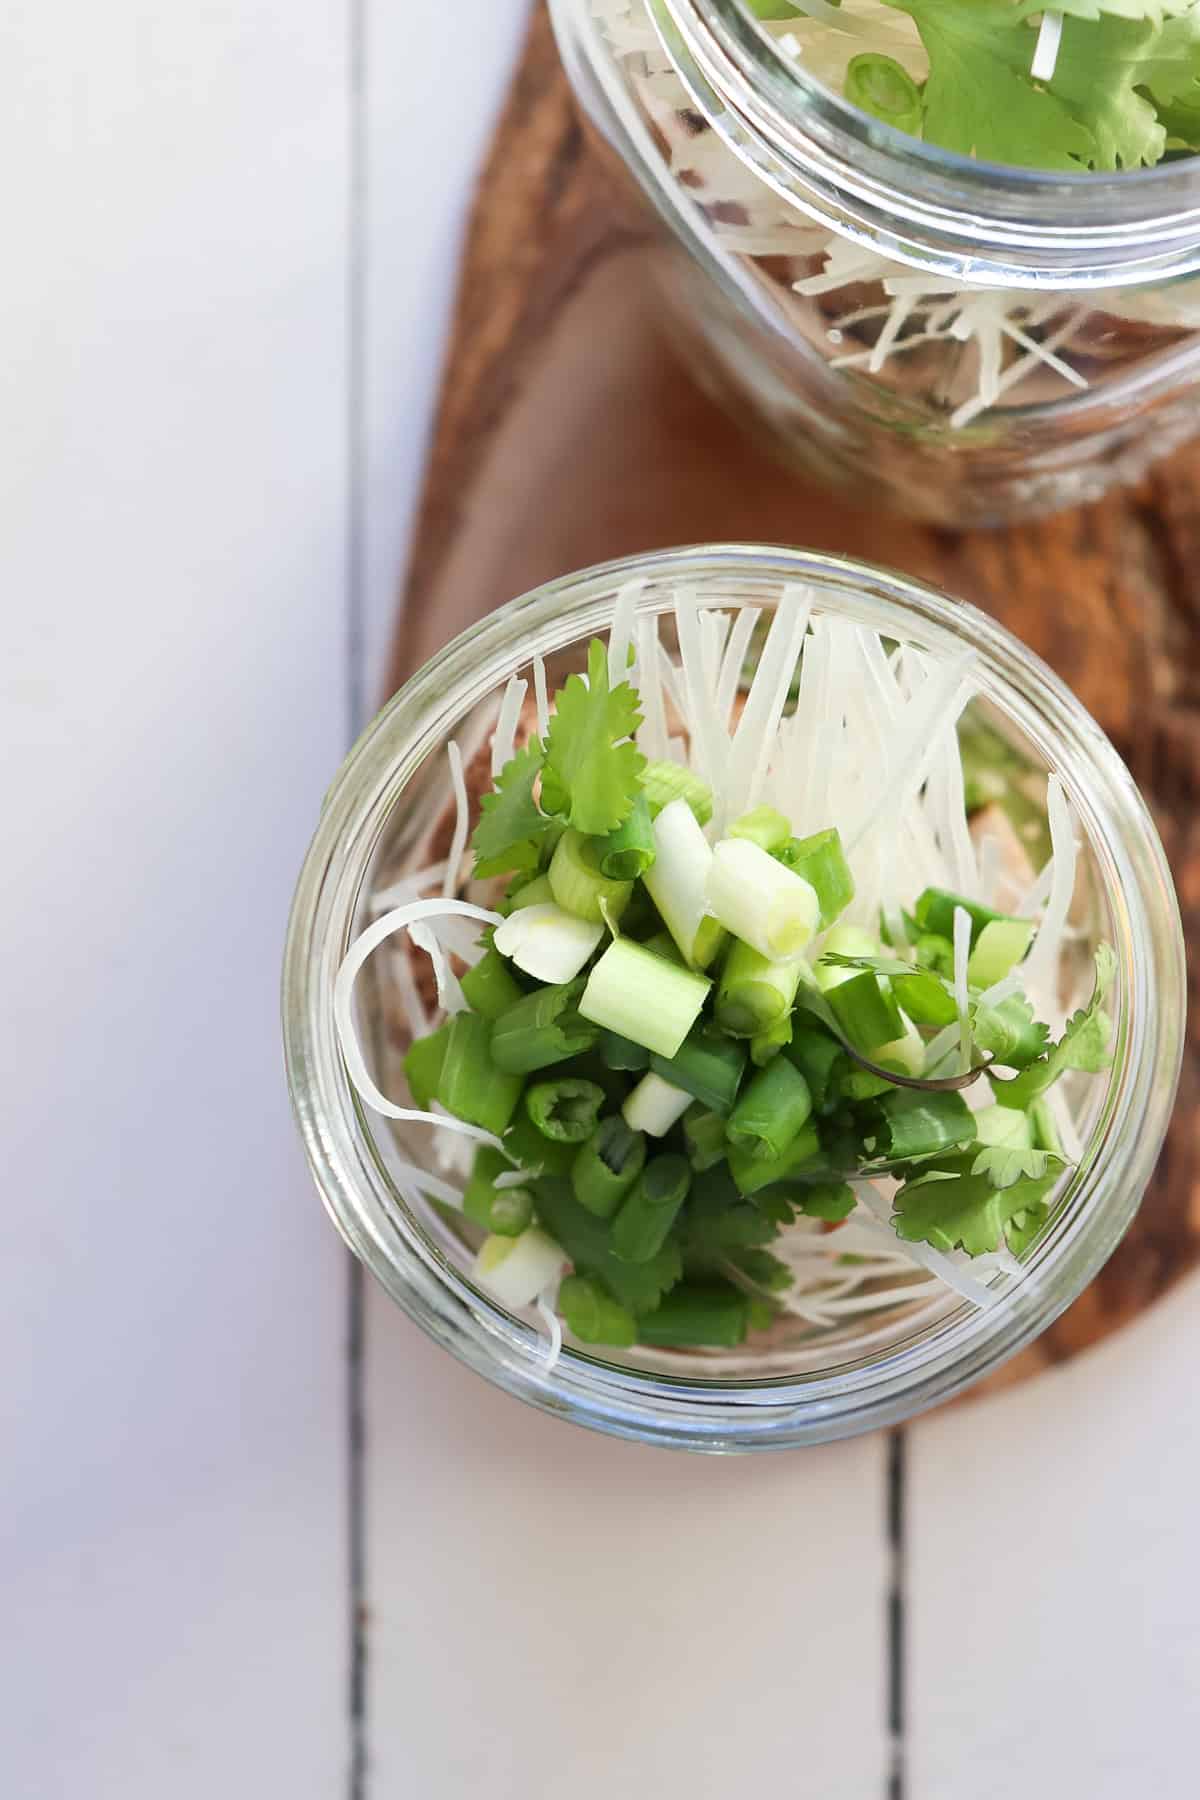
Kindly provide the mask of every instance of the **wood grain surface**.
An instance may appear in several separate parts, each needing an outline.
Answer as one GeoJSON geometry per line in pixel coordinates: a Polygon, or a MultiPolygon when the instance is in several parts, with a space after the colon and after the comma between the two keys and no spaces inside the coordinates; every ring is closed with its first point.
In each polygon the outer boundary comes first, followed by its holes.
{"type": "MultiPolygon", "coordinates": [[[[1043,656],[1075,691],[1114,741],[1151,804],[1175,872],[1189,944],[1200,937],[1200,449],[1177,454],[1134,491],[1033,524],[969,535],[859,511],[785,472],[694,387],[658,332],[650,279],[655,243],[614,211],[600,161],[584,134],[540,6],[481,182],[469,233],[405,600],[389,673],[389,692],[444,642],[495,606],[544,580],[607,557],[704,540],[759,540],[856,553],[928,580],[985,608],[1043,656]]],[[[984,1386],[1003,1385],[1078,1352],[1136,1316],[1200,1260],[1200,1047],[1192,1018],[1176,1117],[1158,1171],[1131,1232],[1098,1279],[1050,1331],[984,1386]]]]}

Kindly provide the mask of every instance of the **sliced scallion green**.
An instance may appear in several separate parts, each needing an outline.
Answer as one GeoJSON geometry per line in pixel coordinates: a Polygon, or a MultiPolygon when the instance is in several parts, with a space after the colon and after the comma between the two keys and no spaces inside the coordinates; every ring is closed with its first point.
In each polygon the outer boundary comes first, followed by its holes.
{"type": "Polygon", "coordinates": [[[836,828],[829,828],[803,838],[790,838],[776,854],[781,861],[809,883],[817,895],[820,909],[820,930],[830,927],[854,898],[855,882],[843,849],[840,834],[836,828]]]}
{"type": "Polygon", "coordinates": [[[979,933],[968,962],[967,979],[972,986],[986,988],[998,982],[1023,960],[1033,940],[1035,928],[1031,920],[1020,919],[996,919],[985,925],[979,933]]]}
{"type": "Polygon", "coordinates": [[[601,1219],[611,1217],[640,1175],[645,1162],[646,1152],[645,1136],[630,1128],[623,1118],[614,1115],[602,1119],[589,1139],[579,1149],[572,1164],[571,1179],[575,1197],[585,1209],[601,1219]]]}
{"type": "Polygon", "coordinates": [[[746,1049],[710,1025],[702,1024],[694,1027],[672,1058],[651,1055],[651,1069],[664,1080],[692,1095],[711,1111],[727,1114],[733,1106],[746,1063],[746,1049]]]}
{"type": "Polygon", "coordinates": [[[771,1186],[794,1180],[807,1165],[811,1165],[821,1154],[820,1138],[811,1120],[800,1129],[780,1157],[760,1157],[748,1144],[730,1144],[729,1168],[739,1192],[748,1198],[771,1186]]]}
{"type": "Polygon", "coordinates": [[[620,1072],[642,1072],[649,1067],[650,1053],[644,1045],[638,1044],[614,1031],[604,1030],[599,1033],[599,1051],[602,1060],[609,1069],[620,1072]]]}
{"type": "Polygon", "coordinates": [[[628,880],[611,880],[600,871],[596,842],[573,830],[567,830],[560,838],[549,867],[548,878],[555,902],[568,913],[593,923],[603,924],[607,919],[618,920],[628,904],[632,893],[632,882],[628,880]]]}
{"type": "Polygon", "coordinates": [[[747,1295],[729,1283],[712,1281],[703,1283],[684,1282],[672,1289],[653,1312],[638,1318],[638,1337],[640,1342],[651,1347],[737,1348],[744,1340],[750,1325],[751,1304],[747,1295]]]}
{"type": "Polygon", "coordinates": [[[787,961],[771,960],[739,939],[735,939],[725,960],[716,995],[715,1016],[721,1027],[735,1036],[754,1037],[775,1027],[791,1011],[801,976],[801,960],[796,958],[787,961]]]}
{"type": "Polygon", "coordinates": [[[726,1132],[731,1144],[747,1149],[755,1158],[778,1159],[786,1152],[812,1114],[812,1097],[805,1078],[788,1058],[775,1059],[753,1076],[730,1116],[726,1132]]]}
{"type": "Polygon", "coordinates": [[[425,1038],[414,1039],[402,1062],[414,1107],[427,1111],[431,1101],[437,1096],[450,1029],[449,1020],[425,1038]]]}
{"type": "Polygon", "coordinates": [[[705,977],[670,964],[627,938],[612,941],[592,969],[579,1004],[580,1013],[595,1024],[624,1036],[660,1055],[673,1057],[698,1017],[711,985],[705,977]]]}
{"type": "Polygon", "coordinates": [[[491,1056],[497,1067],[510,1073],[524,1074],[552,1066],[590,1049],[599,1034],[595,1026],[579,1017],[576,1007],[582,990],[582,981],[542,988],[523,996],[491,1024],[491,1056]]]}
{"type": "Polygon", "coordinates": [[[728,828],[728,836],[735,838],[744,838],[768,852],[776,851],[789,840],[790,832],[790,823],[784,815],[769,805],[762,805],[740,817],[728,828]]]}
{"type": "Polygon", "coordinates": [[[503,1133],[511,1120],[521,1094],[523,1082],[520,1075],[500,1070],[492,1060],[490,1048],[491,1028],[487,1020],[468,1012],[460,1012],[450,1020],[443,1061],[437,1088],[437,1099],[455,1116],[499,1135],[503,1133]]]}
{"type": "Polygon", "coordinates": [[[707,782],[680,764],[660,761],[648,763],[642,772],[641,783],[651,814],[655,816],[675,799],[683,798],[701,826],[712,818],[712,794],[707,782]]]}
{"type": "Polygon", "coordinates": [[[643,877],[655,860],[656,850],[649,804],[644,790],[636,796],[628,819],[619,827],[597,843],[600,872],[606,877],[616,881],[633,881],[643,877]]]}
{"type": "Polygon", "coordinates": [[[624,1261],[638,1263],[650,1261],[662,1247],[687,1196],[691,1181],[691,1170],[685,1159],[678,1155],[662,1155],[649,1161],[616,1216],[612,1228],[613,1253],[624,1261]]]}
{"type": "Polygon", "coordinates": [[[689,1162],[694,1170],[699,1173],[712,1168],[724,1160],[726,1153],[725,1121],[717,1114],[694,1106],[683,1117],[683,1133],[689,1162]]]}
{"type": "Polygon", "coordinates": [[[788,1015],[779,1020],[773,1027],[755,1034],[750,1043],[751,1060],[755,1067],[764,1067],[791,1043],[793,1029],[792,1016],[788,1015]]]}
{"type": "Polygon", "coordinates": [[[514,978],[506,961],[493,947],[489,947],[481,959],[461,977],[461,985],[464,996],[473,1010],[481,1016],[493,1021],[522,998],[522,989],[514,978]]]}
{"type": "Polygon", "coordinates": [[[893,1159],[902,1161],[934,1154],[957,1144],[968,1142],[975,1136],[975,1117],[958,1092],[927,1092],[911,1089],[894,1089],[877,1103],[885,1128],[888,1152],[893,1159]]]}
{"type": "Polygon", "coordinates": [[[558,1296],[558,1308],[568,1329],[579,1342],[629,1348],[636,1342],[638,1329],[636,1318],[606,1291],[597,1280],[579,1275],[570,1275],[561,1284],[558,1296]]]}
{"type": "Polygon", "coordinates": [[[592,1133],[605,1098],[603,1089],[595,1083],[576,1077],[533,1084],[526,1093],[525,1104],[530,1119],[542,1136],[556,1142],[577,1145],[585,1141],[592,1133]]]}
{"type": "Polygon", "coordinates": [[[472,1172],[464,1190],[463,1211],[475,1222],[496,1235],[515,1237],[525,1230],[533,1218],[533,1195],[527,1186],[496,1186],[497,1177],[513,1170],[507,1156],[488,1146],[481,1146],[476,1153],[472,1172]]]}

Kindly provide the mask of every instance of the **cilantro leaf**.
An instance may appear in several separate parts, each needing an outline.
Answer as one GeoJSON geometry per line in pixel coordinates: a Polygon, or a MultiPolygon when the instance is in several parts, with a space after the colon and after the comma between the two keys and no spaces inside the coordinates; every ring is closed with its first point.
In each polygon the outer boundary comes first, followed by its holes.
{"type": "Polygon", "coordinates": [[[611,1245],[611,1223],[596,1217],[577,1203],[568,1180],[545,1176],[533,1184],[536,1211],[541,1222],[579,1272],[597,1278],[619,1302],[637,1314],[652,1312],[667,1291],[681,1278],[682,1263],[678,1246],[670,1240],[651,1260],[641,1263],[626,1262],[614,1255],[611,1245]]]}
{"type": "Polygon", "coordinates": [[[1166,134],[1150,101],[1136,90],[1144,82],[1147,59],[1162,35],[1161,28],[1148,21],[1131,20],[1107,14],[1096,20],[1066,18],[1050,91],[1092,135],[1094,147],[1088,164],[1096,170],[1114,170],[1158,163],[1166,147],[1166,134]]]}
{"type": "Polygon", "coordinates": [[[1040,1181],[1054,1165],[1060,1173],[1066,1165],[1062,1158],[1043,1150],[1022,1146],[988,1146],[980,1150],[971,1166],[971,1175],[984,1175],[995,1189],[1005,1189],[1027,1180],[1040,1181]]]}
{"type": "Polygon", "coordinates": [[[1034,84],[1028,75],[1036,38],[1011,0],[973,0],[965,7],[960,0],[886,0],[889,5],[911,14],[929,58],[930,70],[924,91],[923,135],[925,139],[966,156],[1041,169],[1078,170],[1089,165],[1096,145],[1090,132],[1052,91],[1034,84]]]}
{"type": "Polygon", "coordinates": [[[960,1247],[973,1257],[997,1250],[1004,1241],[1015,1249],[1014,1238],[1021,1239],[1021,1228],[1013,1226],[1016,1218],[1042,1206],[1041,1220],[1045,1218],[1044,1200],[1061,1174],[1061,1164],[1038,1179],[1025,1179],[998,1190],[984,1174],[949,1175],[933,1172],[906,1183],[895,1195],[893,1225],[898,1235],[908,1241],[923,1241],[946,1253],[960,1247]]]}
{"type": "Polygon", "coordinates": [[[1161,122],[1169,134],[1193,143],[1200,124],[1200,14],[1194,6],[1179,9],[1180,16],[1166,19],[1150,52],[1143,58],[1136,82],[1156,104],[1161,122]]]}
{"type": "Polygon", "coordinates": [[[624,824],[639,790],[639,779],[646,760],[629,739],[641,721],[636,693],[627,681],[610,690],[606,647],[594,638],[589,646],[587,682],[577,674],[571,675],[557,696],[548,731],[542,790],[543,805],[586,835],[605,834],[624,824]]]}
{"type": "Polygon", "coordinates": [[[1032,1006],[1021,993],[1011,995],[997,1006],[974,1005],[971,1010],[972,1031],[975,1041],[983,1051],[991,1055],[994,1062],[1004,1067],[1023,1069],[1044,1053],[1049,1036],[1048,1026],[1034,1018],[1032,1006]]]}
{"type": "Polygon", "coordinates": [[[1049,1215],[1049,1209],[1045,1202],[1037,1201],[1028,1206],[1024,1212],[1015,1214],[1009,1223],[1006,1234],[1009,1249],[1019,1258],[1040,1233],[1049,1215]]]}
{"type": "Polygon", "coordinates": [[[785,1262],[770,1252],[762,1249],[745,1249],[731,1253],[729,1263],[742,1275],[756,1286],[770,1293],[779,1293],[794,1285],[795,1275],[785,1262]]]}
{"type": "Polygon", "coordinates": [[[1116,974],[1116,957],[1112,947],[1103,942],[1095,951],[1095,984],[1089,1004],[1076,1012],[1068,1022],[1062,1036],[1049,1051],[1009,1081],[995,1080],[995,1097],[1002,1105],[1024,1109],[1069,1069],[1096,1074],[1110,1065],[1112,1022],[1103,1005],[1116,974]]]}
{"type": "Polygon", "coordinates": [[[494,790],[481,799],[481,814],[472,838],[476,876],[480,878],[512,871],[533,871],[539,866],[540,839],[557,826],[557,821],[541,812],[533,798],[533,786],[542,767],[543,752],[540,740],[534,739],[510,759],[497,778],[494,790]]]}

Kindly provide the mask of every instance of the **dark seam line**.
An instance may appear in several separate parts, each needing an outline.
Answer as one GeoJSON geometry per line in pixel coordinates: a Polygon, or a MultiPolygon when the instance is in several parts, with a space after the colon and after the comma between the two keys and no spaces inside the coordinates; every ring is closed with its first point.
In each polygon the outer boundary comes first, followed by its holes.
{"type": "Polygon", "coordinates": [[[889,1433],[886,1487],[888,1562],[889,1568],[886,1607],[886,1706],[889,1752],[886,1794],[888,1800],[905,1800],[907,1789],[906,1750],[906,1499],[907,1438],[903,1428],[889,1433]]]}
{"type": "MultiPolygon", "coordinates": [[[[365,723],[365,509],[366,503],[365,428],[367,153],[366,149],[366,0],[347,0],[347,254],[345,298],[346,414],[346,515],[344,639],[346,731],[348,745],[354,741],[365,723]]],[[[346,1327],[346,1532],[347,1604],[348,1800],[365,1800],[367,1788],[367,1627],[366,1560],[365,1279],[361,1264],[347,1252],[346,1327]]]]}

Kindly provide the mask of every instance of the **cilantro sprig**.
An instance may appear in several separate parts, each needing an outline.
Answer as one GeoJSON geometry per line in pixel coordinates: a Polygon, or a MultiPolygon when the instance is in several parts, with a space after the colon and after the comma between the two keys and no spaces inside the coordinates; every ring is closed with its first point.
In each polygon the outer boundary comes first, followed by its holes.
{"type": "Polygon", "coordinates": [[[1045,1216],[1045,1201],[1066,1166],[1059,1158],[1049,1158],[1041,1176],[1022,1179],[1001,1187],[994,1185],[988,1173],[954,1173],[937,1168],[905,1183],[895,1197],[893,1224],[899,1236],[908,1241],[923,1241],[946,1253],[959,1248],[974,1256],[996,1251],[1005,1243],[1015,1252],[1028,1241],[1017,1222],[1033,1212],[1041,1223],[1045,1216]]]}
{"type": "Polygon", "coordinates": [[[608,833],[626,822],[637,796],[645,760],[630,738],[641,722],[637,696],[628,681],[610,686],[606,647],[595,638],[589,645],[587,679],[572,674],[558,694],[545,741],[535,737],[502,768],[493,791],[482,798],[481,815],[472,839],[477,877],[537,871],[546,850],[567,825],[589,835],[608,833]]]}
{"type": "Polygon", "coordinates": [[[928,56],[929,72],[919,91],[919,116],[905,125],[929,142],[970,157],[1046,170],[1113,171],[1159,163],[1173,139],[1195,148],[1200,141],[1200,27],[1195,0],[1062,0],[1051,9],[1064,17],[1053,75],[1047,80],[1034,79],[1032,68],[1038,25],[1047,8],[1044,0],[886,0],[887,5],[910,16],[928,56]]]}
{"type": "Polygon", "coordinates": [[[1116,974],[1116,957],[1111,945],[1102,942],[1095,951],[1095,978],[1092,996],[1087,1006],[1077,1011],[1068,1022],[1062,1036],[1047,1052],[1010,1080],[994,1079],[995,1098],[1001,1105],[1025,1109],[1068,1070],[1097,1073],[1108,1067],[1111,1060],[1112,1021],[1104,1005],[1116,974]]]}

